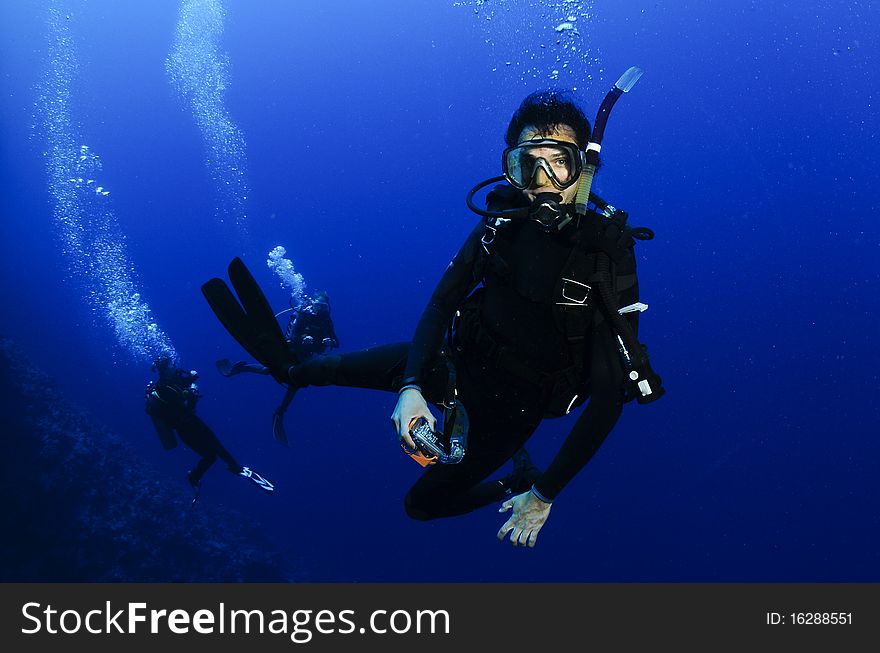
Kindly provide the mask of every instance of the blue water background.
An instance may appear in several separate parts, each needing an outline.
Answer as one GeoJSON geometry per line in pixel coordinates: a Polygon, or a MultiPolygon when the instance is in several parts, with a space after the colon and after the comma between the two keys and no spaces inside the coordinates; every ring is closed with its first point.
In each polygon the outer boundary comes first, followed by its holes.
{"type": "MultiPolygon", "coordinates": [[[[613,111],[595,190],[658,235],[638,247],[642,300],[650,306],[640,329],[668,395],[649,407],[631,404],[598,454],[560,496],[534,550],[519,550],[494,538],[504,519],[490,507],[460,518],[427,523],[409,521],[401,499],[421,469],[399,453],[389,422],[395,396],[345,388],[312,388],[299,393],[288,416],[289,450],[272,441],[269,419],[284,390],[264,377],[222,378],[213,368],[217,357],[244,358],[201,297],[199,286],[242,254],[280,310],[287,298],[264,262],[269,249],[282,243],[311,289],[328,289],[343,352],[410,338],[436,280],[475,222],[463,200],[469,187],[498,173],[503,131],[523,96],[547,84],[552,58],[526,62],[522,44],[551,43],[554,24],[528,3],[379,2],[230,0],[222,45],[232,62],[226,106],[247,140],[248,235],[215,218],[216,190],[206,172],[202,136],[169,85],[164,63],[172,42],[178,2],[68,2],[80,67],[71,104],[84,141],[102,156],[103,174],[144,297],[187,365],[202,371],[200,413],[237,457],[276,482],[276,495],[267,497],[215,468],[206,477],[202,499],[247,513],[239,528],[263,530],[282,543],[311,580],[327,581],[880,581],[880,534],[877,319],[880,185],[876,72],[880,10],[876,2],[595,2],[594,18],[579,25],[588,49],[572,79],[590,119],[618,74],[637,64],[646,74],[613,111]]],[[[162,451],[143,409],[142,392],[151,372],[118,346],[107,323],[93,317],[61,251],[48,193],[35,87],[45,64],[46,11],[39,3],[0,3],[0,121],[2,333],[12,338],[100,423],[125,436],[156,477],[188,494],[184,475],[196,458],[189,450],[162,451]]],[[[573,423],[572,417],[543,423],[528,447],[539,466],[548,465],[573,423]]]]}

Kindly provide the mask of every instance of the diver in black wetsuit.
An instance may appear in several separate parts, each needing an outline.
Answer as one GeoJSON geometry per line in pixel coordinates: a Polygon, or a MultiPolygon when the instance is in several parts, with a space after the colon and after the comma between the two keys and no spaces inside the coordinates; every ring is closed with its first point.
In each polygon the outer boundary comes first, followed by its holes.
{"type": "MultiPolygon", "coordinates": [[[[532,547],[557,495],[592,457],[616,423],[627,399],[647,403],[663,395],[660,379],[650,367],[646,351],[636,340],[639,304],[633,241],[652,237],[650,230],[627,228],[625,215],[589,193],[605,119],[598,120],[591,138],[589,121],[565,93],[549,91],[529,95],[513,116],[507,131],[504,170],[508,185],[496,186],[487,198],[486,218],[477,225],[444,273],[419,322],[412,342],[382,346],[348,354],[318,356],[304,364],[292,365],[268,334],[274,329],[268,320],[254,321],[260,303],[248,297],[258,293],[237,262],[230,265],[230,274],[245,308],[242,312],[221,280],[213,279],[202,287],[216,314],[242,345],[263,358],[277,380],[298,387],[329,384],[399,392],[392,419],[399,438],[409,452],[418,450],[411,428],[422,418],[436,425],[428,404],[450,406],[450,365],[454,375],[454,397],[466,411],[469,423],[467,454],[454,464],[432,464],[405,496],[405,510],[411,518],[425,520],[462,514],[496,501],[513,514],[497,533],[500,540],[509,532],[512,544],[532,547]],[[543,474],[532,465],[522,447],[544,418],[562,416],[590,399],[554,460],[543,474]],[[514,473],[498,481],[484,480],[513,457],[514,473]]],[[[612,102],[635,83],[625,75],[614,87],[612,102]]],[[[603,107],[605,117],[610,109],[609,94],[603,107]]]]}
{"type": "Polygon", "coordinates": [[[313,296],[304,297],[302,304],[293,311],[289,320],[285,336],[292,353],[301,361],[307,360],[316,355],[325,353],[329,349],[340,347],[332,319],[328,292],[319,290],[315,292],[313,296]]]}
{"type": "MultiPolygon", "coordinates": [[[[340,346],[332,319],[328,292],[319,289],[313,296],[306,295],[298,306],[293,306],[289,309],[290,315],[285,333],[285,338],[288,348],[297,361],[302,363],[317,355],[340,346]]],[[[229,377],[242,373],[251,373],[263,375],[271,374],[270,369],[265,365],[243,361],[232,362],[228,359],[216,360],[216,367],[223,376],[229,377]]],[[[297,391],[295,386],[289,385],[280,405],[273,411],[273,435],[277,441],[286,444],[288,440],[284,427],[284,416],[297,391]]]]}
{"type": "Polygon", "coordinates": [[[201,396],[195,382],[199,375],[193,370],[188,371],[177,367],[169,357],[160,357],[154,362],[153,371],[159,372],[159,379],[149,383],[145,393],[145,409],[155,427],[164,449],[169,450],[178,446],[175,434],[191,449],[201,457],[187,477],[196,494],[193,503],[198,499],[202,477],[219,457],[226,464],[228,471],[250,479],[265,491],[272,492],[275,488],[270,482],[249,468],[240,465],[224,447],[214,433],[195,413],[196,405],[201,396]]]}

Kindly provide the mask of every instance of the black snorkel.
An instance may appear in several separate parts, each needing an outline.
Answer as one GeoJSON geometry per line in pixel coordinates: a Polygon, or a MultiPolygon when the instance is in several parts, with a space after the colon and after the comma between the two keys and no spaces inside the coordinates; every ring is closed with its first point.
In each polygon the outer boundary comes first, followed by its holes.
{"type": "MultiPolygon", "coordinates": [[[[661,386],[661,379],[651,368],[646,349],[640,344],[628,320],[621,314],[612,282],[612,261],[607,252],[602,251],[597,254],[596,271],[596,285],[605,308],[616,333],[619,353],[625,370],[628,395],[637,399],[638,403],[650,403],[661,397],[666,392],[661,386]]],[[[617,100],[634,86],[643,74],[643,70],[632,66],[616,82],[603,100],[595,121],[593,131],[585,152],[586,160],[582,171],[575,203],[577,216],[586,216],[593,178],[597,169],[602,139],[609,114],[617,100]]],[[[604,210],[606,215],[613,215],[614,208],[604,210]]],[[[606,232],[606,238],[613,239],[614,235],[606,232]]],[[[614,229],[614,225],[609,225],[609,229],[614,229]]]]}
{"type": "Polygon", "coordinates": [[[602,140],[609,115],[616,101],[633,87],[643,74],[642,70],[637,67],[630,67],[617,81],[606,95],[601,105],[596,117],[591,137],[585,152],[585,162],[579,183],[575,204],[577,214],[581,216],[586,214],[593,179],[598,166],[602,140]]]}

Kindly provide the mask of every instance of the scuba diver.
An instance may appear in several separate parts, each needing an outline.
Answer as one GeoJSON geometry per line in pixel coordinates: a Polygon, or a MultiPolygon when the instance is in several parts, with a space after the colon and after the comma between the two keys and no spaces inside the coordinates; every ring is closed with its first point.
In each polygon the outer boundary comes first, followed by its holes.
{"type": "Polygon", "coordinates": [[[156,359],[151,370],[159,373],[159,378],[148,383],[145,394],[145,409],[152,421],[164,449],[171,450],[177,446],[177,437],[202,458],[188,474],[187,479],[195,492],[193,505],[199,498],[202,477],[219,457],[226,464],[228,471],[251,480],[261,489],[268,492],[274,492],[274,485],[251,468],[240,465],[224,447],[214,433],[195,413],[196,404],[201,397],[197,384],[198,375],[196,371],[178,368],[170,357],[163,356],[156,359]]]}
{"type": "MultiPolygon", "coordinates": [[[[330,349],[339,348],[339,343],[331,316],[329,296],[326,291],[318,290],[313,296],[305,295],[300,303],[278,314],[290,312],[285,334],[285,340],[292,355],[297,362],[303,362],[330,349]]],[[[280,405],[273,412],[272,426],[273,436],[279,442],[287,446],[288,440],[283,421],[285,414],[297,391],[295,386],[289,385],[280,405]]],[[[215,362],[218,370],[224,377],[230,377],[241,373],[270,374],[269,368],[259,363],[251,363],[242,360],[233,364],[229,359],[221,359],[215,362]]]]}
{"type": "Polygon", "coordinates": [[[229,264],[229,275],[238,299],[222,279],[210,279],[202,289],[217,318],[246,350],[268,367],[276,381],[295,387],[335,385],[387,390],[399,395],[391,418],[403,451],[427,468],[405,496],[404,507],[411,519],[424,520],[460,515],[501,500],[500,512],[513,511],[496,536],[515,545],[533,547],[555,499],[589,461],[616,424],[626,402],[650,403],[664,395],[660,377],[651,368],[646,349],[637,339],[639,313],[648,307],[639,301],[634,243],[654,237],[650,229],[626,226],[627,215],[590,192],[607,119],[613,104],[642,76],[639,68],[631,68],[616,82],[602,104],[593,127],[567,91],[541,90],[526,97],[509,122],[502,162],[503,175],[479,183],[467,196],[467,205],[482,217],[442,275],[417,325],[412,342],[391,344],[339,355],[320,355],[302,364],[288,355],[277,323],[258,285],[238,257],[229,264]],[[587,403],[548,469],[541,472],[530,461],[523,447],[543,419],[565,415],[587,403]],[[477,191],[499,181],[487,196],[485,211],[471,201],[477,191]],[[485,480],[513,457],[514,473],[499,480],[485,480]],[[428,403],[443,411],[439,428],[428,403]]]}

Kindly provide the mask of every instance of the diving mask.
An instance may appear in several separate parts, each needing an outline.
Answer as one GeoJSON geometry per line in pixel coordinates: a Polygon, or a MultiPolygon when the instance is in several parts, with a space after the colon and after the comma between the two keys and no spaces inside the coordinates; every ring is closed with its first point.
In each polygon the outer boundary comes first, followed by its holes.
{"type": "Polygon", "coordinates": [[[502,159],[502,166],[505,178],[513,187],[522,190],[530,187],[539,169],[543,171],[555,188],[561,190],[569,187],[576,183],[583,168],[585,155],[574,143],[538,137],[518,144],[505,150],[502,159]]]}

